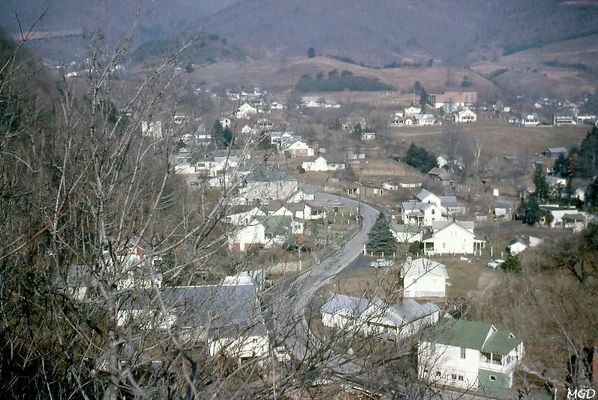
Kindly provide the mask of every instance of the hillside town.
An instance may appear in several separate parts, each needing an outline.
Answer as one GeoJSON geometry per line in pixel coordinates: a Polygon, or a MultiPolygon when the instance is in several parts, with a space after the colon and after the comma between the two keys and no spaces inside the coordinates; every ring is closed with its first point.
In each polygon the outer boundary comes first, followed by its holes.
{"type": "MultiPolygon", "coordinates": [[[[112,36],[127,24],[117,17],[118,28],[60,29],[44,24],[44,18],[68,18],[81,5],[45,9],[27,34],[17,16],[19,33],[0,30],[0,220],[2,235],[0,255],[0,398],[103,399],[449,399],[544,400],[594,398],[598,389],[598,99],[595,82],[595,30],[585,21],[598,14],[585,2],[514,4],[525,15],[561,15],[565,22],[553,21],[554,38],[532,23],[533,35],[499,12],[495,6],[466,4],[481,15],[493,14],[520,35],[513,44],[502,26],[487,24],[497,40],[464,41],[487,27],[461,31],[462,20],[447,4],[434,5],[458,20],[429,19],[433,45],[425,35],[379,36],[384,48],[368,49],[369,32],[417,22],[427,6],[380,1],[378,20],[395,7],[409,16],[372,29],[359,25],[365,42],[330,46],[324,39],[295,51],[273,18],[265,39],[258,34],[269,19],[261,1],[204,2],[201,7],[176,0],[172,5],[150,4],[161,12],[137,11],[133,32],[120,43],[112,36]],[[239,24],[254,46],[208,31],[180,33],[197,19],[211,28],[223,18],[239,24]],[[446,25],[457,31],[449,47],[440,33],[446,25]],[[249,29],[243,19],[253,17],[249,29]]],[[[297,32],[287,13],[302,21],[309,15],[330,13],[330,27],[356,20],[318,3],[290,4],[282,0],[266,11],[282,9],[290,31],[297,32]]],[[[374,12],[354,3],[355,13],[369,21],[374,12]]],[[[303,25],[305,40],[314,41],[313,25],[303,25]]]]}

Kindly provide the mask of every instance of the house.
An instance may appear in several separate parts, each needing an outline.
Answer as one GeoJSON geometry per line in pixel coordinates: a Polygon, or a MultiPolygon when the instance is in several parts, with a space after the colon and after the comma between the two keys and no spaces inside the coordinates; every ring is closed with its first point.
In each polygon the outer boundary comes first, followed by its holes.
{"type": "Polygon", "coordinates": [[[564,147],[551,147],[553,148],[548,148],[545,152],[545,156],[550,158],[552,159],[556,159],[560,157],[562,154],[563,158],[568,156],[568,150],[564,147]]]}
{"type": "Polygon", "coordinates": [[[535,127],[539,125],[540,123],[539,119],[538,114],[534,113],[530,114],[527,114],[523,116],[521,121],[521,125],[525,127],[535,127]]]}
{"type": "Polygon", "coordinates": [[[251,282],[236,283],[234,284],[191,286],[164,287],[159,290],[134,290],[121,294],[115,301],[118,307],[117,324],[124,328],[136,326],[156,333],[163,332],[167,333],[174,329],[181,333],[178,339],[191,346],[201,343],[206,344],[212,357],[221,353],[231,358],[244,359],[268,356],[270,349],[269,340],[257,298],[255,285],[251,282]]]}
{"type": "Polygon", "coordinates": [[[420,379],[440,385],[447,385],[457,387],[465,390],[480,389],[487,393],[495,390],[499,391],[511,388],[513,384],[513,375],[514,371],[524,355],[524,348],[522,340],[517,338],[511,333],[498,330],[495,326],[482,322],[451,319],[436,326],[432,336],[418,342],[418,375],[420,379]]]}
{"type": "Polygon", "coordinates": [[[238,119],[245,119],[249,118],[249,117],[257,114],[258,112],[257,108],[254,107],[247,103],[244,103],[239,107],[235,113],[235,117],[238,119]]]}
{"type": "Polygon", "coordinates": [[[458,112],[456,116],[455,117],[455,122],[460,123],[469,123],[476,122],[477,120],[477,115],[472,111],[468,109],[464,109],[464,110],[458,112]]]}
{"type": "Polygon", "coordinates": [[[291,216],[285,215],[269,215],[264,217],[257,217],[255,220],[265,227],[264,232],[266,240],[265,247],[268,248],[275,246],[283,246],[293,235],[302,235],[304,232],[304,223],[296,220],[291,216]]]}
{"type": "Polygon", "coordinates": [[[419,225],[411,224],[401,224],[391,223],[390,226],[392,234],[396,241],[400,243],[412,243],[417,241],[421,242],[422,238],[422,229],[419,225]]]}
{"type": "Polygon", "coordinates": [[[271,103],[270,108],[272,110],[282,110],[286,107],[281,103],[279,103],[275,101],[271,103]]]}
{"type": "Polygon", "coordinates": [[[257,168],[246,177],[245,182],[245,186],[241,190],[241,195],[245,197],[249,202],[257,202],[266,203],[273,200],[283,200],[289,197],[297,191],[298,185],[297,179],[282,171],[273,169],[262,168],[257,168]]]}
{"type": "Polygon", "coordinates": [[[474,231],[474,221],[462,221],[452,220],[450,221],[436,221],[432,222],[432,232],[423,236],[424,250],[424,254],[428,255],[449,254],[480,254],[483,247],[485,248],[486,240],[476,237],[474,231]]]}
{"type": "Polygon", "coordinates": [[[553,117],[553,125],[556,126],[568,126],[575,125],[578,123],[577,122],[575,118],[572,114],[554,114],[553,117]]]}
{"type": "Polygon", "coordinates": [[[450,183],[454,181],[454,177],[453,174],[441,168],[435,167],[428,172],[428,174],[431,178],[433,180],[441,182],[445,186],[450,184],[450,183]]]}
{"type": "Polygon", "coordinates": [[[156,139],[161,139],[163,136],[162,125],[162,121],[141,121],[141,132],[142,136],[144,136],[156,139]]]}
{"type": "Polygon", "coordinates": [[[437,157],[436,161],[439,168],[443,168],[444,166],[448,165],[448,160],[444,157],[442,155],[437,157]]]}
{"type": "Polygon", "coordinates": [[[565,229],[571,229],[575,232],[579,232],[583,230],[587,225],[587,214],[584,212],[577,212],[573,213],[567,213],[562,216],[562,227],[565,229]]]}
{"type": "Polygon", "coordinates": [[[338,294],[333,294],[321,308],[322,322],[324,326],[343,330],[349,333],[360,333],[367,336],[377,336],[385,339],[396,340],[404,339],[412,336],[424,327],[436,323],[439,317],[439,308],[431,303],[421,304],[411,299],[405,300],[400,304],[391,305],[378,298],[370,300],[363,298],[338,294]]]}
{"type": "Polygon", "coordinates": [[[505,219],[509,219],[512,217],[513,213],[513,206],[512,202],[509,201],[504,199],[499,199],[495,202],[494,213],[496,217],[504,217],[505,219]]]}
{"type": "Polygon", "coordinates": [[[545,180],[548,185],[550,189],[554,191],[565,187],[567,183],[567,179],[557,176],[549,175],[545,175],[545,180]]]}
{"type": "Polygon", "coordinates": [[[285,151],[289,154],[291,158],[305,157],[309,157],[314,156],[315,150],[304,142],[298,140],[286,147],[285,151]]]}
{"type": "Polygon", "coordinates": [[[231,251],[242,252],[249,250],[250,248],[261,247],[267,243],[266,234],[266,228],[256,217],[248,224],[241,226],[229,234],[228,239],[228,246],[231,251]]]}
{"type": "Polygon", "coordinates": [[[315,196],[314,194],[305,192],[306,191],[300,190],[290,196],[287,200],[287,203],[297,203],[303,201],[314,200],[315,196]]]}
{"type": "Polygon", "coordinates": [[[421,107],[410,106],[410,107],[404,109],[404,116],[407,117],[414,117],[419,114],[421,114],[421,107]]]}
{"type": "Polygon", "coordinates": [[[434,107],[435,109],[439,109],[443,108],[448,112],[452,112],[457,108],[469,106],[475,104],[477,101],[477,92],[470,91],[460,92],[454,91],[451,91],[440,94],[430,94],[429,97],[430,102],[434,107]]]}
{"type": "Polygon", "coordinates": [[[306,161],[302,163],[302,167],[305,171],[310,172],[322,172],[342,170],[346,167],[345,163],[338,162],[334,163],[329,163],[325,157],[321,156],[313,161],[306,161]]]}
{"type": "Polygon", "coordinates": [[[286,205],[284,201],[280,201],[276,200],[278,201],[273,201],[268,204],[265,208],[267,211],[267,215],[276,216],[287,216],[292,217],[294,214],[286,205]]]}
{"type": "Polygon", "coordinates": [[[401,217],[404,224],[422,226],[432,226],[433,221],[445,221],[446,219],[442,214],[440,207],[434,203],[426,203],[411,201],[401,203],[401,217]]]}
{"type": "Polygon", "coordinates": [[[445,297],[446,281],[448,278],[447,270],[445,265],[425,258],[418,258],[413,260],[409,257],[401,268],[400,276],[402,280],[403,294],[404,298],[433,297],[445,297]]]}
{"type": "Polygon", "coordinates": [[[232,126],[232,122],[230,118],[226,117],[225,118],[221,118],[219,121],[220,125],[223,129],[228,128],[229,128],[232,126]]]}
{"type": "Polygon", "coordinates": [[[376,139],[376,135],[375,132],[363,132],[361,135],[361,140],[364,141],[372,141],[376,139]]]}
{"type": "Polygon", "coordinates": [[[444,216],[450,216],[463,215],[466,211],[465,207],[459,205],[456,196],[440,196],[440,203],[441,211],[444,216]]]}
{"type": "Polygon", "coordinates": [[[515,256],[520,253],[527,249],[528,247],[524,240],[518,238],[513,240],[512,240],[506,248],[510,255],[515,256]]]}
{"type": "Polygon", "coordinates": [[[239,226],[248,225],[252,221],[258,216],[265,216],[266,212],[259,206],[255,205],[236,205],[231,207],[227,210],[227,214],[225,218],[225,222],[232,225],[239,226]]]}
{"type": "Polygon", "coordinates": [[[437,124],[437,121],[433,114],[416,114],[414,117],[416,121],[416,125],[421,126],[431,126],[437,124]]]}
{"type": "Polygon", "coordinates": [[[421,203],[434,204],[440,207],[441,206],[441,202],[440,198],[431,192],[425,189],[422,189],[416,193],[414,197],[421,203]]]}

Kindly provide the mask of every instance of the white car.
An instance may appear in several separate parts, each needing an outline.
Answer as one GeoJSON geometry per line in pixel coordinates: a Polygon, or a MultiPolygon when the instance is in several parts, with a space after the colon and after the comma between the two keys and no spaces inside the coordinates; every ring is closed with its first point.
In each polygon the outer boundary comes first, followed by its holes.
{"type": "Polygon", "coordinates": [[[494,259],[496,260],[492,260],[486,265],[490,268],[495,269],[505,262],[505,260],[503,259],[494,259]]]}
{"type": "Polygon", "coordinates": [[[393,260],[388,260],[383,258],[370,262],[370,267],[375,268],[386,267],[390,267],[394,265],[394,264],[393,260]]]}

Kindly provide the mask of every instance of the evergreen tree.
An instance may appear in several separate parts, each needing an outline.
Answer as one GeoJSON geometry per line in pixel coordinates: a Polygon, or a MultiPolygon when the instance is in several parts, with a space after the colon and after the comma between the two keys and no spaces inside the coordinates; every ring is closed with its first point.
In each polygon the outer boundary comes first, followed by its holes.
{"type": "Polygon", "coordinates": [[[533,180],[535,187],[534,196],[538,202],[543,202],[547,200],[549,195],[549,186],[546,180],[546,174],[544,173],[542,165],[536,165],[533,180]]]}
{"type": "Polygon", "coordinates": [[[217,147],[220,148],[229,148],[233,143],[233,133],[229,127],[223,128],[220,121],[216,120],[213,129],[213,137],[217,147]]]}
{"type": "Polygon", "coordinates": [[[524,213],[524,222],[530,225],[534,225],[540,220],[541,216],[541,212],[536,195],[534,193],[528,200],[525,204],[524,213]]]}
{"type": "Polygon", "coordinates": [[[310,47],[307,51],[307,57],[310,58],[314,58],[316,55],[316,51],[314,47],[310,47]]]}
{"type": "Polygon", "coordinates": [[[427,173],[433,168],[438,166],[436,159],[437,157],[432,153],[428,151],[423,147],[419,147],[412,143],[408,149],[404,159],[405,163],[412,166],[416,168],[423,173],[427,173]]]}
{"type": "Polygon", "coordinates": [[[379,254],[383,253],[386,255],[391,255],[396,251],[397,247],[396,242],[390,230],[389,224],[384,215],[380,213],[374,225],[368,235],[368,241],[366,244],[366,248],[368,252],[372,252],[375,254],[379,254]]]}

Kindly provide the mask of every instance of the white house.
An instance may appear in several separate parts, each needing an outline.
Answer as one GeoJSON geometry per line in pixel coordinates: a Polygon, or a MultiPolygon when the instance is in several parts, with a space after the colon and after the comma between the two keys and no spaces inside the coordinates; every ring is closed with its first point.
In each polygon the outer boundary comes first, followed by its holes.
{"type": "Polygon", "coordinates": [[[512,240],[507,247],[507,251],[508,251],[510,255],[515,256],[520,253],[524,251],[528,248],[528,245],[521,239],[517,238],[517,239],[512,240]]]}
{"type": "Polygon", "coordinates": [[[440,197],[439,197],[433,193],[425,189],[421,189],[418,193],[416,193],[414,197],[422,203],[433,204],[437,205],[439,208],[441,205],[441,201],[440,197]]]}
{"type": "Polygon", "coordinates": [[[517,338],[511,333],[499,330],[491,324],[476,321],[456,320],[452,319],[437,325],[430,338],[418,342],[418,375],[420,379],[439,385],[448,385],[467,390],[483,389],[488,392],[495,390],[502,390],[511,388],[513,383],[513,373],[524,355],[524,348],[522,340],[517,338]]]}
{"type": "Polygon", "coordinates": [[[460,123],[469,123],[476,122],[477,120],[477,116],[474,112],[469,109],[465,109],[463,110],[458,112],[455,118],[455,122],[460,123]]]}
{"type": "Polygon", "coordinates": [[[407,117],[413,117],[417,115],[417,114],[421,114],[421,107],[410,106],[410,107],[404,109],[404,116],[407,117]]]}
{"type": "Polygon", "coordinates": [[[321,308],[322,324],[327,327],[341,329],[350,333],[358,333],[368,336],[376,336],[387,339],[395,340],[407,338],[418,332],[421,328],[436,323],[439,317],[439,309],[435,304],[429,303],[421,304],[411,299],[405,300],[400,304],[391,305],[378,298],[372,300],[339,294],[333,294],[321,308]]]}
{"type": "Polygon", "coordinates": [[[327,159],[321,156],[316,159],[312,161],[306,161],[302,163],[302,167],[305,171],[310,172],[322,172],[342,170],[347,166],[343,163],[329,163],[327,159]]]}
{"type": "Polygon", "coordinates": [[[375,132],[363,132],[361,135],[361,140],[364,141],[372,141],[376,139],[376,135],[375,132]]]}
{"type": "Polygon", "coordinates": [[[535,127],[539,125],[540,123],[538,115],[535,113],[531,113],[533,114],[528,114],[523,116],[521,121],[521,125],[525,127],[535,127]]]}
{"type": "Polygon", "coordinates": [[[241,128],[241,133],[245,135],[251,134],[255,132],[255,129],[248,125],[244,125],[242,129],[241,128]]]}
{"type": "Polygon", "coordinates": [[[563,208],[547,206],[541,206],[541,209],[551,214],[553,218],[549,225],[550,228],[558,228],[571,229],[575,232],[579,232],[585,228],[587,224],[587,214],[585,211],[581,211],[575,208],[563,208]]]}
{"type": "Polygon", "coordinates": [[[409,224],[401,224],[391,223],[390,228],[391,228],[391,232],[396,241],[400,243],[412,243],[417,241],[422,242],[422,229],[419,225],[409,224]]]}
{"type": "Polygon", "coordinates": [[[298,140],[291,144],[285,149],[289,154],[291,158],[304,157],[310,157],[314,156],[315,152],[314,148],[310,147],[307,143],[298,140]]]}
{"type": "Polygon", "coordinates": [[[234,251],[243,252],[253,247],[259,247],[265,245],[268,241],[266,237],[266,227],[256,218],[246,225],[242,226],[230,233],[229,232],[228,243],[229,249],[234,251]]]}
{"type": "Polygon", "coordinates": [[[416,114],[414,117],[418,126],[429,126],[437,124],[437,121],[433,114],[416,114]]]}
{"type": "Polygon", "coordinates": [[[432,224],[432,233],[424,235],[423,241],[424,245],[424,254],[428,255],[447,254],[479,254],[485,245],[486,241],[480,238],[476,238],[474,231],[474,221],[460,221],[452,220],[450,221],[434,221],[432,224]]]}
{"type": "Polygon", "coordinates": [[[287,203],[298,203],[304,201],[314,200],[315,199],[315,195],[311,193],[306,193],[305,191],[299,190],[291,195],[287,200],[287,203]]]}
{"type": "Polygon", "coordinates": [[[446,281],[448,278],[447,270],[445,265],[425,258],[418,258],[413,260],[409,257],[402,266],[400,276],[403,281],[403,296],[407,298],[430,297],[445,297],[446,281]]]}
{"type": "Polygon", "coordinates": [[[258,112],[257,108],[254,107],[247,103],[245,103],[239,107],[236,112],[235,115],[237,119],[245,119],[249,118],[249,117],[257,114],[258,112]]]}
{"type": "Polygon", "coordinates": [[[225,118],[221,118],[219,121],[221,127],[224,128],[230,128],[232,124],[232,122],[230,118],[226,117],[225,118]]]}
{"type": "Polygon", "coordinates": [[[426,203],[411,201],[401,203],[401,216],[403,223],[408,225],[431,226],[434,221],[444,221],[447,219],[442,214],[440,207],[433,203],[426,203]]]}

